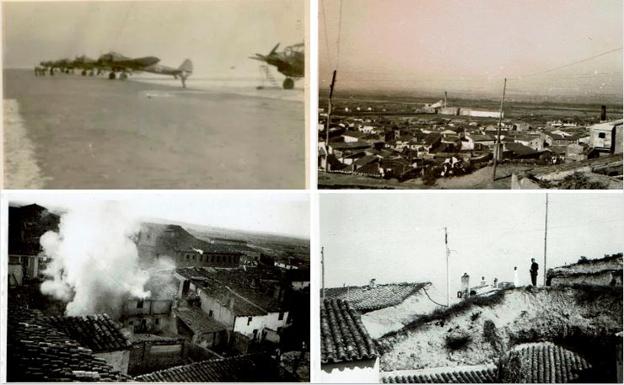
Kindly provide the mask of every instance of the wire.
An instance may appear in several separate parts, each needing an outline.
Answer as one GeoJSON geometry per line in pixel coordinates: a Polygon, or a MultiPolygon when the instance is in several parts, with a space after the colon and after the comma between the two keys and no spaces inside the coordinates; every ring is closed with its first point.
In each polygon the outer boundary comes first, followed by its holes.
{"type": "Polygon", "coordinates": [[[612,49],[589,57],[582,59],[556,67],[542,71],[540,71],[521,76],[517,76],[514,78],[508,78],[508,80],[515,80],[525,78],[557,71],[561,69],[576,65],[582,63],[616,52],[623,51],[624,47],[620,47],[618,48],[612,49]]]}
{"type": "Polygon", "coordinates": [[[338,71],[340,60],[341,37],[342,22],[343,2],[344,1],[340,0],[339,18],[338,23],[338,30],[337,43],[336,64],[336,71],[338,71]]]}
{"type": "Polygon", "coordinates": [[[325,44],[326,52],[328,56],[330,55],[329,40],[329,38],[327,26],[327,19],[325,7],[325,1],[327,0],[321,0],[321,7],[323,16],[325,40],[325,44]]]}

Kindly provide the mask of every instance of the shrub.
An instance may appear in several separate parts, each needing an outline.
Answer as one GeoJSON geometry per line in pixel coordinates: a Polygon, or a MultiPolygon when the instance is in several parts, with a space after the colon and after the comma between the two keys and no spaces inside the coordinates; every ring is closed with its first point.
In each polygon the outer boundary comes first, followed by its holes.
{"type": "Polygon", "coordinates": [[[458,334],[453,333],[445,336],[445,344],[446,348],[453,351],[462,349],[466,348],[471,341],[472,341],[472,337],[470,335],[463,333],[456,333],[458,334]]]}

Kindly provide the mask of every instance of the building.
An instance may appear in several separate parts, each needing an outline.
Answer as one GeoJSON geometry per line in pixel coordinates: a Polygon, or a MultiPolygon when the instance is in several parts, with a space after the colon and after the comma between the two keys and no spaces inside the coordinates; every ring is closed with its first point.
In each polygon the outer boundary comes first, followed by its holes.
{"type": "Polygon", "coordinates": [[[351,307],[349,302],[339,299],[325,299],[321,305],[321,376],[320,381],[326,383],[378,383],[380,379],[380,369],[379,356],[373,340],[370,336],[361,320],[360,313],[351,307]]]}
{"type": "MultiPolygon", "coordinates": [[[[6,379],[10,382],[95,381],[108,381],[117,382],[126,381],[130,378],[123,374],[89,348],[52,324],[43,320],[41,314],[32,310],[14,307],[9,309],[7,327],[7,356],[6,379]]],[[[123,349],[125,344],[115,330],[113,339],[97,329],[87,329],[91,335],[90,341],[99,338],[101,343],[110,344],[112,349],[123,349]]]]}
{"type": "Polygon", "coordinates": [[[182,227],[178,225],[170,225],[151,223],[143,223],[137,238],[137,246],[141,263],[148,265],[159,259],[164,257],[173,259],[177,267],[190,266],[203,266],[237,268],[240,264],[243,249],[249,249],[246,245],[234,243],[209,242],[195,237],[182,227]]]}
{"type": "Polygon", "coordinates": [[[623,141],[623,120],[615,120],[617,121],[606,122],[593,125],[589,127],[590,135],[590,147],[601,153],[614,154],[621,154],[623,151],[622,145],[623,141]]]}
{"type": "Polygon", "coordinates": [[[298,380],[295,376],[285,370],[280,366],[279,362],[265,354],[251,354],[196,362],[159,371],[135,377],[134,381],[145,382],[193,382],[197,383],[208,382],[290,382],[298,380]]]}
{"type": "Polygon", "coordinates": [[[143,299],[133,298],[125,301],[122,310],[120,320],[125,328],[131,329],[134,333],[144,333],[157,334],[172,330],[172,313],[173,301],[170,299],[155,299],[149,298],[143,299]]]}
{"type": "Polygon", "coordinates": [[[52,316],[44,317],[41,321],[50,325],[70,338],[76,341],[82,346],[89,349],[93,352],[94,357],[104,361],[116,371],[124,375],[128,373],[128,369],[131,344],[118,327],[106,313],[86,316],[68,316],[62,317],[52,316]]]}
{"type": "Polygon", "coordinates": [[[203,348],[213,349],[229,343],[227,327],[206,314],[199,308],[190,306],[177,308],[174,312],[176,319],[177,334],[184,336],[192,343],[203,348]]]}
{"type": "Polygon", "coordinates": [[[134,376],[184,364],[186,361],[188,353],[188,345],[183,337],[169,337],[150,334],[134,334],[130,339],[132,345],[130,352],[128,370],[128,374],[134,376]]]}
{"type": "Polygon", "coordinates": [[[34,204],[23,206],[9,206],[9,227],[8,236],[9,240],[8,247],[9,263],[7,272],[9,285],[10,287],[19,286],[29,281],[38,279],[45,266],[47,259],[42,253],[42,248],[40,244],[40,239],[42,235],[48,231],[58,231],[58,226],[60,222],[60,217],[56,214],[50,212],[44,207],[34,204]]]}
{"type": "Polygon", "coordinates": [[[369,335],[375,339],[387,333],[400,329],[407,323],[419,315],[428,314],[439,307],[426,296],[425,291],[432,288],[429,282],[417,283],[405,283],[375,284],[373,279],[369,285],[363,286],[351,286],[325,289],[325,298],[343,300],[348,302],[354,310],[361,314],[361,319],[369,335]]]}
{"type": "Polygon", "coordinates": [[[222,270],[199,268],[176,269],[176,276],[179,282],[179,296],[185,298],[190,294],[199,298],[200,308],[208,317],[225,326],[229,334],[228,338],[232,338],[232,333],[237,333],[247,338],[250,343],[262,343],[267,335],[279,334],[282,329],[289,325],[289,311],[283,307],[287,289],[279,276],[273,275],[268,271],[260,272],[250,269],[222,270]]]}

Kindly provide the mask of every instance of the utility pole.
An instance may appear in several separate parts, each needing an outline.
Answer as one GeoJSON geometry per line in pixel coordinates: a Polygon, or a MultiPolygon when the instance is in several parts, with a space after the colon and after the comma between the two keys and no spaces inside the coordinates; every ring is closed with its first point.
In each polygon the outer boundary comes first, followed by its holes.
{"type": "Polygon", "coordinates": [[[501,101],[499,113],[499,118],[497,134],[497,138],[494,151],[493,167],[492,182],[494,182],[496,178],[497,159],[500,153],[500,144],[501,140],[500,138],[501,134],[501,130],[503,115],[503,111],[506,89],[507,80],[505,77],[504,82],[503,92],[501,101]]]}
{"type": "Polygon", "coordinates": [[[450,284],[449,265],[449,261],[450,251],[448,245],[448,236],[447,227],[444,227],[445,242],[446,262],[446,288],[447,304],[446,302],[447,307],[450,306],[450,284]]]}
{"type": "Polygon", "coordinates": [[[324,304],[325,296],[324,277],[325,266],[324,257],[324,247],[321,247],[321,258],[322,276],[322,301],[324,304]]]}
{"type": "Polygon", "coordinates": [[[332,109],[332,102],[333,94],[335,83],[337,71],[335,70],[333,71],[332,80],[330,86],[328,104],[328,111],[326,124],[325,133],[326,155],[325,170],[328,171],[329,167],[328,168],[329,146],[329,134],[331,117],[332,109]]]}
{"type": "Polygon", "coordinates": [[[547,280],[547,245],[548,223],[548,209],[549,201],[548,194],[546,194],[545,207],[545,212],[544,245],[544,265],[543,263],[544,286],[546,286],[547,280]]]}

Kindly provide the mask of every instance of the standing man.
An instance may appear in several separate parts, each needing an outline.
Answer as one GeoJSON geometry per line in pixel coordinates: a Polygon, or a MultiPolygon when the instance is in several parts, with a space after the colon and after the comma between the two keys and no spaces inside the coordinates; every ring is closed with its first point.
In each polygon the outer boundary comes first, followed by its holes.
{"type": "Polygon", "coordinates": [[[514,274],[513,279],[514,287],[519,287],[519,279],[518,275],[517,266],[514,266],[514,274]]]}
{"type": "Polygon", "coordinates": [[[531,261],[531,266],[530,270],[531,280],[533,286],[536,286],[537,282],[537,277],[538,273],[539,265],[536,263],[534,258],[532,258],[531,261]]]}

